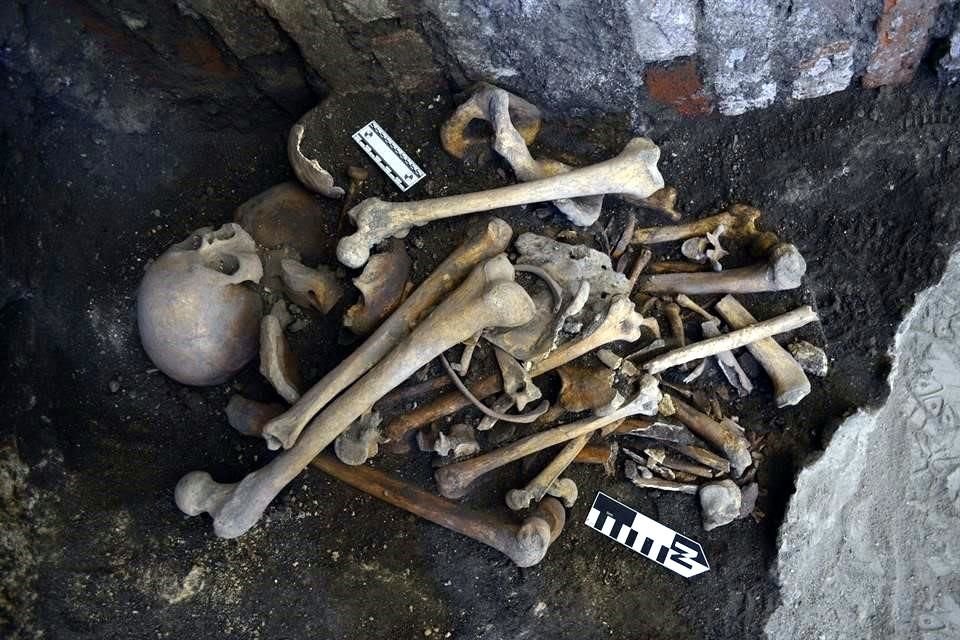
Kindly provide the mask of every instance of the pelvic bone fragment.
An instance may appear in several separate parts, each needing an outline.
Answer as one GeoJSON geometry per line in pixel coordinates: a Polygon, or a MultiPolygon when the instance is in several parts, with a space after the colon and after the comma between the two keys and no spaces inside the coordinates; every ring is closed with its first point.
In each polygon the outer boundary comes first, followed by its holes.
{"type": "MultiPolygon", "coordinates": [[[[800,402],[811,390],[810,382],[803,370],[794,358],[772,338],[767,337],[753,342],[747,345],[748,350],[764,369],[770,378],[773,386],[775,401],[778,407],[794,405],[800,402]]],[[[742,330],[759,326],[754,317],[733,296],[727,295],[714,306],[717,311],[730,326],[742,330]]]]}
{"type": "Polygon", "coordinates": [[[351,209],[349,215],[357,227],[356,233],[340,240],[337,250],[338,257],[342,263],[352,268],[360,268],[369,258],[371,247],[390,237],[404,237],[410,229],[440,219],[493,209],[558,199],[614,193],[645,197],[663,186],[663,181],[656,166],[659,156],[659,148],[647,138],[633,138],[618,156],[609,160],[551,177],[481,192],[418,201],[393,203],[374,198],[367,199],[351,209]]]}
{"type": "Polygon", "coordinates": [[[559,535],[565,523],[565,512],[561,504],[553,498],[544,499],[533,513],[520,526],[497,515],[478,512],[423,490],[391,475],[368,466],[351,467],[340,463],[329,455],[319,455],[312,461],[311,466],[355,488],[424,519],[483,543],[503,553],[520,567],[533,566],[542,560],[551,544],[559,535]]]}
{"type": "Polygon", "coordinates": [[[460,284],[466,276],[477,264],[503,251],[510,241],[512,230],[504,221],[494,218],[480,227],[475,227],[466,238],[437,268],[377,329],[364,343],[303,395],[299,402],[264,427],[263,434],[270,449],[291,448],[309,420],[335,397],[370,369],[407,335],[422,317],[447,294],[460,284]]]}
{"type": "MultiPolygon", "coordinates": [[[[493,93],[502,90],[487,83],[478,83],[472,94],[443,125],[440,132],[441,142],[445,150],[456,158],[463,159],[472,148],[485,147],[492,142],[486,137],[471,136],[468,130],[470,123],[475,120],[491,121],[490,110],[490,103],[493,93]]],[[[532,144],[541,129],[541,117],[539,109],[534,105],[515,95],[507,93],[509,116],[512,124],[520,135],[525,145],[532,144]]]]}
{"type": "Polygon", "coordinates": [[[285,451],[264,467],[250,474],[240,482],[232,485],[215,483],[207,472],[192,472],[180,479],[175,492],[178,507],[190,516],[208,511],[213,517],[216,536],[231,538],[241,535],[254,525],[275,496],[318,454],[354,421],[369,410],[376,401],[442,352],[486,327],[515,326],[529,320],[533,312],[533,303],[521,287],[513,281],[514,271],[505,255],[501,254],[476,267],[460,287],[450,295],[413,329],[411,333],[365,375],[315,417],[293,448],[285,451]]]}
{"type": "Polygon", "coordinates": [[[434,473],[441,495],[451,498],[459,498],[465,495],[474,481],[483,474],[533,453],[595,431],[631,415],[639,414],[654,415],[661,396],[656,380],[650,376],[645,376],[636,394],[622,406],[608,415],[589,418],[543,431],[521,439],[499,449],[467,460],[442,467],[434,473]]]}
{"type": "Polygon", "coordinates": [[[768,256],[767,261],[749,266],[719,272],[671,273],[650,275],[639,280],[639,290],[650,294],[673,293],[682,293],[690,295],[720,293],[751,293],[787,290],[799,287],[806,270],[806,263],[797,249],[791,244],[782,243],[774,247],[768,256]]]}

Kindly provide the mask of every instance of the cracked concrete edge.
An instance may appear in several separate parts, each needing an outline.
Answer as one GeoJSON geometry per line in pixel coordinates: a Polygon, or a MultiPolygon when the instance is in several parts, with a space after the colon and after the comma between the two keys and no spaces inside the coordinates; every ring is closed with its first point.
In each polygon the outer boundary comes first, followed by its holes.
{"type": "Polygon", "coordinates": [[[782,601],[764,627],[768,638],[844,638],[907,637],[934,640],[960,637],[960,539],[955,534],[960,505],[960,328],[960,253],[953,253],[940,282],[917,295],[915,304],[902,322],[893,346],[889,397],[880,409],[858,412],[844,421],[821,457],[801,472],[780,534],[778,570],[782,601]]]}

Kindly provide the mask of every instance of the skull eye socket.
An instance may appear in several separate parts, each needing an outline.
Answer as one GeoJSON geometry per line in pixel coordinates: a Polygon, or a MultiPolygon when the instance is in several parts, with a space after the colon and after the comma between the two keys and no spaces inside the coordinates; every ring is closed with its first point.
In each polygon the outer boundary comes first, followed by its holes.
{"type": "Polygon", "coordinates": [[[239,269],[240,265],[239,260],[236,256],[228,254],[220,254],[216,253],[206,257],[204,262],[204,266],[210,269],[226,275],[234,275],[239,269]]]}

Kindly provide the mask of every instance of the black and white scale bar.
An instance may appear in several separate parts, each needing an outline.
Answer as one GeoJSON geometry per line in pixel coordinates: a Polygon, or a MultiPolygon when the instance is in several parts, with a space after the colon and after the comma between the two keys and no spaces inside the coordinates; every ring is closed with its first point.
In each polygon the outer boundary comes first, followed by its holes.
{"type": "Polygon", "coordinates": [[[630,548],[651,560],[684,577],[689,578],[709,570],[709,565],[700,544],[645,516],[633,509],[599,491],[584,524],[630,548]]]}
{"type": "Polygon", "coordinates": [[[367,154],[392,180],[402,191],[406,191],[426,175],[423,171],[396,143],[379,125],[376,121],[371,121],[355,133],[351,137],[367,154]]]}

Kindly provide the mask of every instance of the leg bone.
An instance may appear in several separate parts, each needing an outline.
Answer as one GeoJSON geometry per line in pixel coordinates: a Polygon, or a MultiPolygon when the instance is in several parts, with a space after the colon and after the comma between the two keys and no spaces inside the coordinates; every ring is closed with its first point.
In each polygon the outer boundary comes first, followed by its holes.
{"type": "MultiPolygon", "coordinates": [[[[515,489],[508,492],[506,496],[507,507],[515,511],[523,510],[529,506],[531,502],[540,502],[554,484],[586,445],[592,434],[587,433],[570,440],[550,463],[522,489],[515,489]]],[[[565,506],[572,506],[572,503],[567,505],[565,500],[565,506]]],[[[574,493],[573,502],[576,499],[574,493]]]]}

